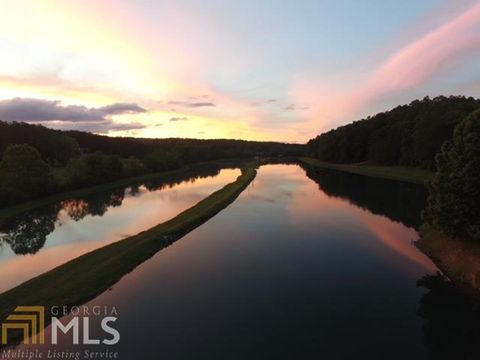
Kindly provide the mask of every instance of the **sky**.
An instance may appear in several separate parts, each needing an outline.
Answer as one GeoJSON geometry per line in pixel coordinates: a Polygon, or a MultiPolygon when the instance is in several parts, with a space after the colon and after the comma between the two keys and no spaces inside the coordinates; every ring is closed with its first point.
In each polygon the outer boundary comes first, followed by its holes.
{"type": "Polygon", "coordinates": [[[239,138],[253,140],[272,140],[302,143],[330,129],[426,96],[451,95],[480,96],[480,0],[420,0],[410,1],[376,0],[35,0],[0,0],[0,120],[29,122],[59,129],[75,129],[114,136],[206,138],[239,138]]]}

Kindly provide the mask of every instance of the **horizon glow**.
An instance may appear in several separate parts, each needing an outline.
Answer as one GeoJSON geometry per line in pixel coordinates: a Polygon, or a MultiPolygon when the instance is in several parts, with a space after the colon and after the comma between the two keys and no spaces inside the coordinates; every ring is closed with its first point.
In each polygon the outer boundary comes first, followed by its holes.
{"type": "Polygon", "coordinates": [[[480,53],[480,1],[429,0],[397,3],[374,0],[363,2],[348,0],[333,2],[323,0],[279,1],[163,0],[159,1],[137,0],[15,0],[0,0],[0,119],[11,113],[13,105],[33,104],[27,109],[21,109],[26,121],[62,129],[79,129],[114,136],[208,138],[233,138],[303,142],[329,129],[425,96],[450,95],[480,96],[480,68],[475,60],[480,53]],[[127,110],[104,110],[112,105],[132,105],[127,110]],[[143,111],[131,110],[134,104],[143,111]]]}

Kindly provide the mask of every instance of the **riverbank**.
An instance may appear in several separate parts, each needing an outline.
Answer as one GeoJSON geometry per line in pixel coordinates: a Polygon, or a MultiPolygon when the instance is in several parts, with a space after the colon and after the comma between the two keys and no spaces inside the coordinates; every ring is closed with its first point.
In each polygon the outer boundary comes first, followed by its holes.
{"type": "Polygon", "coordinates": [[[424,185],[433,177],[434,173],[426,170],[411,167],[395,166],[386,166],[367,164],[336,164],[324,162],[311,158],[303,157],[298,160],[305,164],[318,167],[342,171],[359,175],[395,180],[424,185]]]}
{"type": "Polygon", "coordinates": [[[437,266],[453,283],[480,297],[480,244],[451,238],[447,236],[438,230],[427,225],[423,225],[420,230],[420,238],[415,244],[421,251],[431,258],[437,266]]]}
{"type": "MultiPolygon", "coordinates": [[[[48,272],[32,279],[0,295],[0,321],[5,319],[18,305],[23,304],[50,307],[55,305],[68,306],[79,305],[95,297],[105,291],[140,264],[148,259],[160,250],[168,246],[211,218],[234,201],[256,176],[256,171],[253,166],[242,168],[242,173],[235,182],[230,183],[172,219],[136,235],[106,246],[79,257],[48,272]]],[[[51,315],[47,310],[45,316],[47,324],[50,319],[51,315]]]]}
{"type": "MultiPolygon", "coordinates": [[[[144,182],[153,180],[166,178],[191,171],[202,166],[215,165],[233,166],[234,160],[216,160],[218,161],[204,162],[191,165],[186,165],[178,169],[174,170],[120,179],[116,181],[60,193],[37,199],[21,203],[16,205],[3,208],[0,208],[0,225],[11,218],[39,207],[45,206],[68,199],[85,197],[97,193],[125,186],[129,186],[133,183],[144,182]]],[[[239,162],[247,162],[243,159],[240,159],[239,162]]]]}
{"type": "MultiPolygon", "coordinates": [[[[468,293],[480,298],[480,244],[469,242],[459,239],[453,239],[447,236],[440,231],[424,224],[419,228],[420,238],[415,244],[419,249],[432,260],[435,264],[452,282],[456,286],[462,289],[468,293]]],[[[380,166],[365,164],[349,165],[324,163],[312,158],[301,158],[300,161],[308,165],[362,175],[404,181],[419,184],[425,184],[434,174],[420,169],[411,168],[380,166]]]]}

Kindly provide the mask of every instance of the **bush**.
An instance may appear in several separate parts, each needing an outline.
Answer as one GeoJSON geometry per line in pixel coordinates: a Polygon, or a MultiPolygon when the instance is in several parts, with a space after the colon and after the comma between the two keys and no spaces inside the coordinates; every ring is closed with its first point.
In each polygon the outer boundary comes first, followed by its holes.
{"type": "Polygon", "coordinates": [[[46,194],[52,190],[52,177],[51,170],[48,164],[42,160],[40,154],[34,147],[24,144],[17,144],[13,145],[9,145],[4,152],[0,165],[0,195],[3,202],[10,203],[46,194]]]}

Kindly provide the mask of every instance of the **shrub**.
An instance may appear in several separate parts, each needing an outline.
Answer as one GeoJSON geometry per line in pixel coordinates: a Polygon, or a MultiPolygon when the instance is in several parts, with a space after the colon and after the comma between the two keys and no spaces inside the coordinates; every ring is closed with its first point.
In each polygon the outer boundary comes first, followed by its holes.
{"type": "Polygon", "coordinates": [[[0,191],[3,201],[10,203],[16,201],[27,199],[45,194],[52,190],[52,177],[51,170],[48,164],[42,160],[38,151],[32,146],[25,144],[15,144],[8,146],[4,152],[0,165],[0,191]]]}

